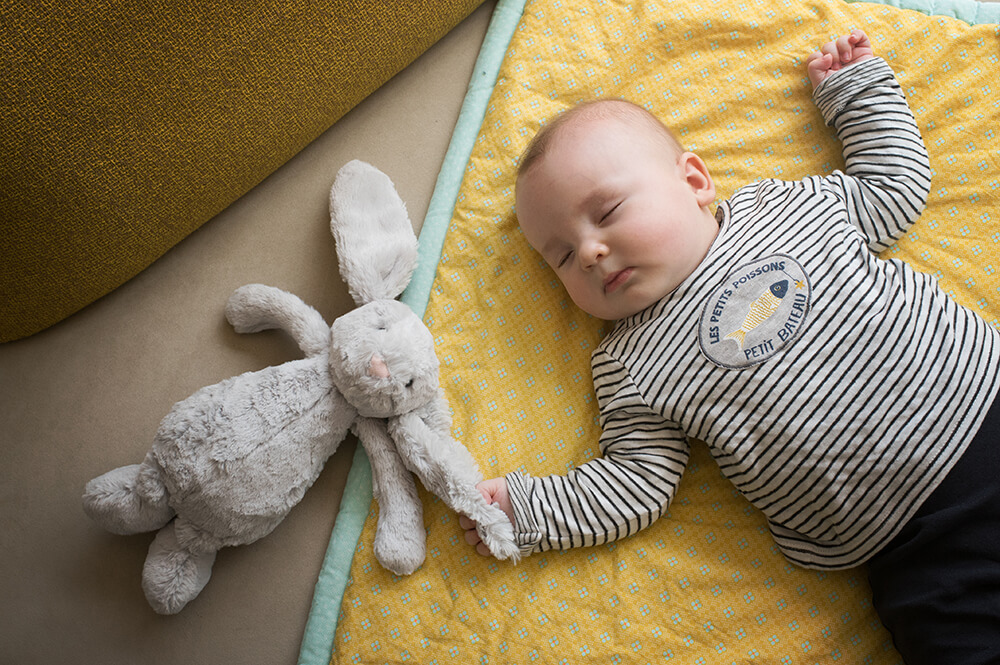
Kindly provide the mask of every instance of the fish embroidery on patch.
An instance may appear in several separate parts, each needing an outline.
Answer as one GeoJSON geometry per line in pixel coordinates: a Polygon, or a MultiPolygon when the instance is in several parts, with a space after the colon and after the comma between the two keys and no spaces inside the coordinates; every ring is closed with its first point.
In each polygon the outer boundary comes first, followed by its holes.
{"type": "Polygon", "coordinates": [[[810,306],[810,287],[807,275],[799,263],[786,255],[772,255],[741,266],[729,274],[711,295],[706,304],[699,321],[699,342],[703,354],[714,363],[725,368],[740,369],[751,367],[766,361],[795,340],[804,326],[810,306]]]}

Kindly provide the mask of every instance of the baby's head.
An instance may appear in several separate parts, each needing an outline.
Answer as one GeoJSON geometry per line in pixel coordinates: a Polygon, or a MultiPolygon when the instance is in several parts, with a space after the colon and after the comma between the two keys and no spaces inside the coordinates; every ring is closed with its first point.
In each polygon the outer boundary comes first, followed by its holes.
{"type": "Polygon", "coordinates": [[[516,209],[520,225],[529,244],[541,254],[558,275],[574,302],[583,310],[601,319],[614,320],[635,314],[673,291],[702,261],[719,231],[711,206],[716,192],[706,165],[695,154],[684,150],[665,126],[652,114],[629,102],[615,100],[586,103],[564,113],[538,133],[520,160],[516,191],[516,209]]]}

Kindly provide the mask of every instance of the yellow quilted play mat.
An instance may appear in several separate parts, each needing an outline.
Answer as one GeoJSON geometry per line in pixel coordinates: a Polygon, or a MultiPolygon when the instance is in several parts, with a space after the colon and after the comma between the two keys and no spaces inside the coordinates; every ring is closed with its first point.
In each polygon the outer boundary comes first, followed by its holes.
{"type": "MultiPolygon", "coordinates": [[[[597,455],[599,434],[588,359],[606,325],[576,310],[555,277],[519,234],[513,208],[516,159],[539,126],[582,99],[623,97],[641,104],[668,122],[688,148],[701,154],[713,170],[721,200],[742,184],[764,177],[794,179],[843,167],[838,142],[813,105],[803,62],[811,50],[854,27],[862,28],[898,75],[930,152],[934,178],[927,210],[915,228],[887,253],[939,277],[945,290],[995,324],[1000,310],[1000,83],[1000,32],[996,26],[876,4],[847,4],[839,0],[537,0],[526,3],[508,46],[457,194],[425,314],[442,362],[441,379],[453,409],[453,434],[473,452],[486,478],[519,469],[537,475],[563,472],[597,455]]],[[[799,569],[786,561],[772,542],[763,518],[736,493],[702,446],[697,445],[669,515],[636,536],[605,546],[528,557],[516,566],[479,556],[465,542],[455,514],[424,492],[429,556],[413,576],[400,578],[379,567],[371,552],[377,507],[373,502],[354,552],[332,641],[332,663],[663,663],[891,664],[901,661],[873,610],[864,568],[832,573],[799,569]]]]}

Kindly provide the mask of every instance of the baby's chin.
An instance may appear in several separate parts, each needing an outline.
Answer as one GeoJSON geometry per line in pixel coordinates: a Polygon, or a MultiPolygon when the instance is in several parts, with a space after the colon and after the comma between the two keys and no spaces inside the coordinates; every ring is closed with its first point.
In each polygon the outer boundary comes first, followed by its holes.
{"type": "Polygon", "coordinates": [[[644,288],[636,284],[631,292],[622,293],[623,298],[614,308],[615,318],[606,320],[619,320],[631,317],[657,304],[676,290],[678,286],[664,287],[658,287],[654,289],[644,288]]]}
{"type": "Polygon", "coordinates": [[[624,294],[619,294],[615,302],[603,303],[597,306],[586,306],[574,301],[578,308],[593,317],[607,321],[616,321],[628,318],[645,310],[654,305],[671,292],[669,291],[660,295],[646,295],[636,298],[623,298],[624,294]]]}

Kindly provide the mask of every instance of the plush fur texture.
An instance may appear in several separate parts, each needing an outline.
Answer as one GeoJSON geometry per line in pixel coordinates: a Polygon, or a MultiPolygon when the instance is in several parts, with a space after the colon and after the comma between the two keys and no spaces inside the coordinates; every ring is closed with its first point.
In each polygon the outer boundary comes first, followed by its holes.
{"type": "Polygon", "coordinates": [[[408,283],[416,262],[416,241],[404,206],[389,178],[373,167],[354,160],[340,169],[331,193],[331,229],[338,245],[341,273],[359,307],[328,326],[320,314],[292,294],[260,284],[238,288],[226,305],[227,318],[239,333],[278,328],[293,336],[306,358],[240,375],[204,388],[174,406],[161,423],[143,463],[117,468],[87,483],[83,498],[85,513],[105,528],[120,535],[157,530],[143,570],[143,588],[153,610],[163,614],[178,613],[208,582],[217,551],[223,547],[250,543],[270,533],[307,491],[351,428],[367,451],[373,470],[373,491],[380,508],[373,551],[381,564],[399,575],[412,573],[424,560],[426,548],[421,506],[411,472],[453,509],[478,521],[483,539],[498,558],[518,558],[511,523],[500,509],[487,504],[474,486],[482,477],[470,453],[451,437],[448,409],[438,384],[438,362],[430,332],[409,308],[395,300],[408,283]]]}

